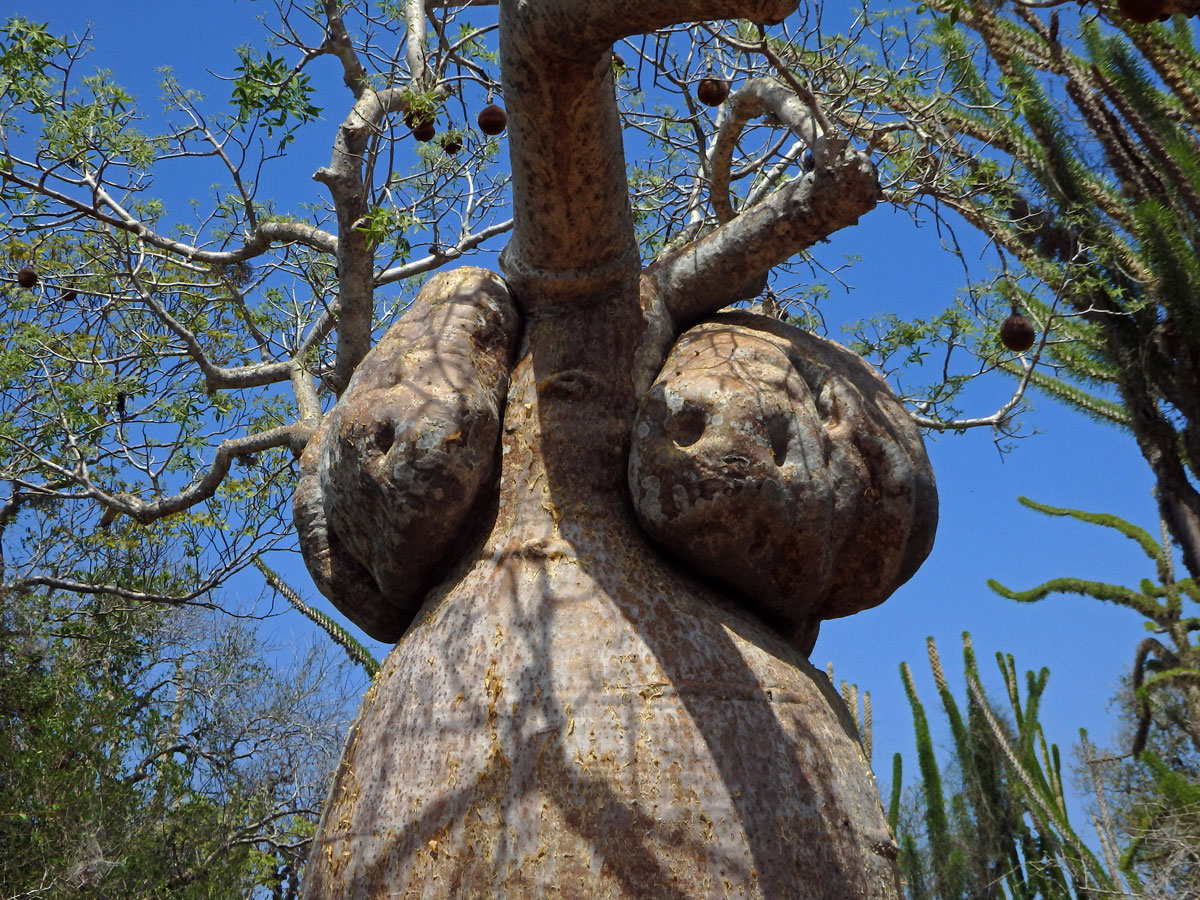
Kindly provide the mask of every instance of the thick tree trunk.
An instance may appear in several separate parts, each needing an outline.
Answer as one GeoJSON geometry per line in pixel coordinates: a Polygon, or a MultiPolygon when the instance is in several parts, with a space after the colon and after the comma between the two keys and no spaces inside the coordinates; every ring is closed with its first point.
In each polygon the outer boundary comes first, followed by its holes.
{"type": "Polygon", "coordinates": [[[537,332],[515,372],[505,418],[500,504],[493,529],[464,570],[453,574],[388,659],[371,691],[337,779],[310,867],[308,897],[331,897],[896,897],[895,851],[854,726],[828,681],[780,636],[665,561],[639,531],[624,490],[629,411],[610,406],[602,381],[617,376],[602,354],[589,354],[589,371],[560,358],[609,313],[581,312],[572,327],[537,332]]]}
{"type": "Polygon", "coordinates": [[[340,771],[309,870],[309,897],[640,898],[726,897],[887,898],[899,896],[891,859],[896,853],[853,727],[825,678],[788,647],[666,568],[613,527],[600,554],[584,560],[561,543],[531,541],[482,561],[426,615],[390,658],[367,699],[362,722],[340,771]]]}

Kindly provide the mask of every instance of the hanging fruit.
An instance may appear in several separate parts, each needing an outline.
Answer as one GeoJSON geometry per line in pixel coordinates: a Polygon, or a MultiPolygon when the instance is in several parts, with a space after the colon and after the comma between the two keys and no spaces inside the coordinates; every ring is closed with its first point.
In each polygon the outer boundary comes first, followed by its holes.
{"type": "Polygon", "coordinates": [[[19,270],[17,274],[17,281],[20,286],[24,288],[32,288],[38,283],[38,276],[36,271],[31,267],[26,266],[19,270]]]}
{"type": "Polygon", "coordinates": [[[729,91],[728,84],[723,80],[712,78],[703,78],[698,84],[696,90],[697,99],[709,106],[719,106],[728,97],[729,91]]]}
{"type": "Polygon", "coordinates": [[[505,129],[507,120],[506,111],[501,107],[493,103],[481,109],[477,120],[478,126],[485,135],[498,135],[505,129]]]}
{"type": "Polygon", "coordinates": [[[1118,0],[1118,7],[1121,13],[1128,19],[1139,24],[1147,24],[1156,20],[1164,15],[1164,0],[1118,0]]]}
{"type": "Polygon", "coordinates": [[[440,141],[443,151],[450,155],[457,154],[462,148],[462,136],[454,131],[443,136],[440,141]]]}
{"type": "Polygon", "coordinates": [[[436,111],[428,108],[416,108],[408,107],[404,113],[404,122],[410,128],[413,135],[418,141],[426,142],[432,139],[436,133],[436,111]]]}
{"type": "Polygon", "coordinates": [[[1000,337],[1003,344],[1010,350],[1016,352],[1022,352],[1031,348],[1035,342],[1036,333],[1032,323],[1024,316],[1020,314],[1014,306],[1009,317],[1005,320],[1000,329],[1000,337]]]}
{"type": "Polygon", "coordinates": [[[411,107],[406,107],[403,116],[406,126],[412,129],[433,122],[434,116],[427,110],[418,110],[411,107]]]}

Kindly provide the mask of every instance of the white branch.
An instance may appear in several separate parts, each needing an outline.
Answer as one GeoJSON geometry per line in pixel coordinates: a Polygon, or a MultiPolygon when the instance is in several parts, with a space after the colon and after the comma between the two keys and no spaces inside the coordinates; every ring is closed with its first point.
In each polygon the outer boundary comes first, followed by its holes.
{"type": "Polygon", "coordinates": [[[509,219],[485,228],[460,240],[452,247],[442,248],[438,252],[406,264],[385,270],[376,279],[376,285],[380,286],[398,281],[434,270],[474,249],[490,238],[510,231],[513,226],[513,220],[509,219]]]}
{"type": "Polygon", "coordinates": [[[303,421],[224,441],[217,448],[212,464],[206,472],[177,494],[152,501],[146,501],[128,494],[110,494],[87,482],[85,492],[107,510],[101,524],[108,524],[116,515],[124,514],[143,524],[183,511],[213,496],[229,471],[233,458],[278,447],[287,447],[297,454],[301,453],[315,429],[312,421],[303,421]]]}

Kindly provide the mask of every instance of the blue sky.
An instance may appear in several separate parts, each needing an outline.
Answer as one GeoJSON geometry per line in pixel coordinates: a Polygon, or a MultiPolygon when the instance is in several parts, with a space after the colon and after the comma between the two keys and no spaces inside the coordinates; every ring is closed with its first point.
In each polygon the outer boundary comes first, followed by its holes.
{"type": "MultiPolygon", "coordinates": [[[[1048,666],[1052,673],[1042,712],[1049,738],[1065,749],[1075,743],[1078,728],[1086,726],[1095,740],[1105,741],[1114,726],[1108,703],[1144,631],[1136,614],[1079,597],[1057,597],[1032,605],[1019,605],[994,595],[984,584],[989,577],[1021,589],[1064,574],[1130,585],[1153,573],[1149,563],[1130,541],[1072,520],[1048,518],[1017,505],[1018,494],[1053,505],[1116,513],[1158,534],[1149,473],[1130,437],[1039,397],[1022,421],[1034,433],[1001,456],[988,430],[928,438],[941,498],[941,522],[934,552],[916,576],[880,608],[825,625],[811,660],[819,667],[833,661],[836,680],[847,679],[870,691],[874,702],[875,765],[886,782],[893,751],[903,751],[910,778],[916,771],[910,716],[897,671],[902,659],[913,664],[919,689],[935,724],[941,724],[923,642],[928,634],[936,637],[950,678],[961,698],[960,634],[971,631],[987,685],[999,699],[1003,694],[991,655],[998,650],[1014,654],[1019,670],[1048,666]]],[[[11,12],[49,23],[56,32],[79,32],[91,21],[95,50],[83,68],[105,67],[153,109],[159,66],[171,65],[182,83],[221,99],[230,88],[205,71],[231,72],[236,63],[233,47],[262,37],[254,17],[272,11],[269,4],[245,2],[76,2],[69,0],[18,1],[11,12]]],[[[915,228],[907,215],[881,207],[822,249],[831,261],[850,253],[863,257],[848,276],[853,292],[836,291],[821,307],[831,327],[886,310],[913,317],[941,311],[962,283],[962,267],[940,248],[933,227],[915,228]]],[[[328,160],[328,144],[300,142],[261,194],[266,196],[295,187],[303,198],[317,196],[308,178],[328,160]]],[[[971,414],[989,414],[1011,390],[1011,381],[995,375],[974,388],[971,414]]],[[[288,575],[310,601],[326,607],[299,566],[288,575]]],[[[340,88],[340,77],[331,60],[312,71],[340,88]]],[[[342,110],[331,106],[324,116],[330,137],[342,110]]]]}

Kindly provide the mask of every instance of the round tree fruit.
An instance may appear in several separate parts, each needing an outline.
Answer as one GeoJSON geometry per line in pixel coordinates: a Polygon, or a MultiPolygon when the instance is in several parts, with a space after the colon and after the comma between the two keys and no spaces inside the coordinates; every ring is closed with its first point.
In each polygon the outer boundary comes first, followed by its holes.
{"type": "Polygon", "coordinates": [[[435,120],[435,113],[427,109],[416,109],[408,108],[404,114],[404,120],[406,125],[411,129],[415,130],[429,125],[433,125],[435,120]]]}
{"type": "Polygon", "coordinates": [[[1131,21],[1141,24],[1147,24],[1156,20],[1164,13],[1164,5],[1163,0],[1118,0],[1118,6],[1122,14],[1131,21]]]}
{"type": "Polygon", "coordinates": [[[419,123],[412,128],[412,134],[418,141],[425,142],[432,140],[436,133],[436,127],[431,121],[419,123]]]}
{"type": "Polygon", "coordinates": [[[38,283],[38,276],[35,270],[31,267],[26,266],[19,270],[17,274],[17,281],[20,286],[24,288],[32,288],[38,283]]]}
{"type": "Polygon", "coordinates": [[[1028,319],[1014,310],[1001,326],[1000,333],[1001,340],[1008,349],[1017,352],[1024,352],[1033,346],[1036,334],[1034,327],[1028,319]]]}
{"type": "Polygon", "coordinates": [[[448,154],[453,155],[458,153],[462,148],[462,140],[460,135],[453,134],[443,136],[441,140],[441,148],[448,154]]]}
{"type": "Polygon", "coordinates": [[[711,78],[704,78],[698,84],[696,90],[697,99],[709,106],[719,106],[728,97],[729,91],[728,84],[722,80],[711,78]]]}
{"type": "Polygon", "coordinates": [[[505,129],[507,120],[506,112],[503,108],[492,103],[480,111],[477,121],[478,126],[483,133],[489,135],[498,135],[505,129]]]}

